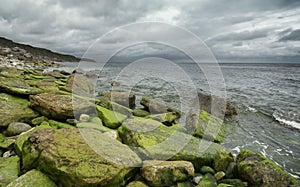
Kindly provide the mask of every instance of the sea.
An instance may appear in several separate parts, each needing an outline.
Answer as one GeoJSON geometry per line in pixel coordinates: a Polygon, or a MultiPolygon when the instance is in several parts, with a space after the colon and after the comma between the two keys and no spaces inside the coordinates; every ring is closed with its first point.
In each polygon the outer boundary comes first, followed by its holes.
{"type": "Polygon", "coordinates": [[[62,62],[63,66],[59,68],[70,72],[79,67],[87,71],[96,69],[100,69],[101,72],[96,79],[96,91],[103,92],[114,88],[110,85],[114,81],[120,82],[121,86],[117,89],[134,92],[137,96],[137,100],[144,96],[152,97],[167,105],[179,108],[186,104],[185,99],[194,96],[196,91],[200,91],[206,93],[221,93],[236,106],[238,115],[230,119],[225,119],[226,129],[226,139],[222,144],[226,147],[232,150],[233,154],[237,155],[240,150],[247,149],[261,153],[275,162],[295,177],[300,178],[300,63],[212,63],[202,64],[178,62],[176,64],[152,62],[135,63],[113,62],[106,63],[86,62],[75,63],[67,62],[62,62]],[[218,92],[212,88],[219,84],[213,83],[221,83],[222,90],[218,92]]]}

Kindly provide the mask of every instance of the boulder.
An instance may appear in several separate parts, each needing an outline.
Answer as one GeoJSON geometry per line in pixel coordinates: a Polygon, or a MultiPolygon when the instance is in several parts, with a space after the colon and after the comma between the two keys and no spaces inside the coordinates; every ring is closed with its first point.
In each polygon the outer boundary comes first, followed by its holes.
{"type": "Polygon", "coordinates": [[[214,176],[217,181],[218,181],[225,177],[226,174],[224,173],[226,172],[220,171],[218,172],[214,175],[214,176]]]}
{"type": "Polygon", "coordinates": [[[196,137],[201,138],[219,143],[223,141],[225,137],[225,128],[222,120],[217,117],[214,116],[203,110],[198,115],[194,113],[192,113],[187,116],[187,121],[186,126],[189,133],[196,137]]]}
{"type": "Polygon", "coordinates": [[[178,116],[180,119],[181,113],[182,112],[174,108],[166,106],[157,101],[153,99],[148,99],[150,98],[143,97],[140,102],[141,105],[145,107],[145,109],[151,113],[152,114],[160,114],[170,112],[172,112],[178,116]]]}
{"type": "Polygon", "coordinates": [[[199,183],[196,187],[217,187],[217,183],[215,178],[214,177],[214,176],[209,173],[208,173],[202,177],[199,183]]]}
{"type": "Polygon", "coordinates": [[[278,186],[282,187],[289,186],[300,186],[300,182],[298,179],[294,178],[288,173],[282,169],[272,161],[260,154],[254,153],[248,150],[242,150],[237,157],[238,169],[238,174],[241,179],[248,182],[249,186],[262,187],[269,187],[278,186]]]}
{"type": "Polygon", "coordinates": [[[40,129],[32,134],[23,145],[22,153],[23,167],[27,169],[37,168],[41,171],[46,174],[60,186],[121,186],[125,185],[130,178],[134,175],[141,163],[140,158],[127,146],[101,133],[100,131],[86,128],[76,129],[65,128],[65,129],[56,130],[52,129],[40,129]]]}
{"type": "Polygon", "coordinates": [[[126,107],[132,109],[135,107],[135,103],[136,97],[133,93],[125,92],[114,91],[110,91],[110,92],[105,93],[102,99],[106,101],[111,101],[117,103],[126,107]]]}
{"type": "Polygon", "coordinates": [[[9,125],[10,123],[15,122],[28,122],[32,119],[36,117],[37,117],[37,113],[36,113],[31,109],[28,106],[28,100],[13,96],[4,93],[0,93],[0,127],[5,127],[9,125]]]}
{"type": "Polygon", "coordinates": [[[237,112],[235,106],[230,102],[222,98],[215,96],[202,93],[199,92],[197,97],[192,100],[191,103],[195,104],[195,102],[198,106],[195,105],[195,107],[201,106],[200,107],[200,109],[209,112],[209,113],[222,119],[225,117],[223,116],[230,116],[237,115],[237,112]]]}
{"type": "Polygon", "coordinates": [[[18,176],[20,172],[20,159],[18,156],[14,156],[12,157],[5,157],[7,158],[1,157],[0,160],[0,187],[6,187],[9,183],[18,178],[18,176]]]}
{"type": "Polygon", "coordinates": [[[7,187],[24,187],[33,186],[52,187],[56,187],[56,184],[51,180],[44,174],[41,172],[37,170],[33,169],[24,174],[9,184],[7,187]]]}
{"type": "Polygon", "coordinates": [[[185,181],[193,178],[194,174],[194,168],[192,163],[191,162],[183,161],[165,161],[151,160],[147,160],[143,162],[143,166],[141,169],[141,174],[144,179],[152,186],[170,186],[177,183],[178,182],[185,181]]]}
{"type": "Polygon", "coordinates": [[[215,174],[214,168],[213,170],[211,167],[207,166],[203,166],[200,170],[201,173],[204,174],[209,173],[213,175],[215,174]]]}
{"type": "Polygon", "coordinates": [[[225,150],[218,150],[216,154],[215,155],[213,163],[214,168],[216,172],[217,172],[221,171],[226,172],[227,169],[231,162],[234,162],[233,155],[231,153],[227,154],[228,152],[225,150]]]}
{"type": "Polygon", "coordinates": [[[61,95],[57,93],[41,93],[43,94],[33,95],[35,96],[30,96],[30,107],[31,107],[42,114],[43,115],[49,118],[51,118],[59,120],[65,120],[67,119],[76,117],[83,113],[88,113],[94,110],[95,110],[95,105],[92,103],[84,99],[80,99],[76,97],[72,97],[72,95],[61,95]]]}
{"type": "Polygon", "coordinates": [[[96,106],[99,116],[102,120],[105,126],[109,128],[115,129],[118,128],[127,117],[127,116],[124,115],[117,112],[112,111],[100,106],[96,106]]]}
{"type": "Polygon", "coordinates": [[[225,149],[225,148],[218,144],[204,140],[201,140],[190,135],[180,132],[173,128],[168,127],[157,121],[150,119],[146,119],[137,117],[133,117],[126,120],[118,130],[119,135],[125,144],[132,146],[132,148],[138,152],[142,158],[152,160],[183,160],[192,162],[196,170],[199,171],[202,166],[212,166],[213,161],[218,151],[223,150],[223,154],[227,155],[230,157],[232,157],[231,153],[225,149]]]}
{"type": "Polygon", "coordinates": [[[110,110],[126,115],[128,117],[132,116],[132,114],[133,110],[124,106],[114,102],[101,99],[98,104],[103,107],[110,110]]]}
{"type": "Polygon", "coordinates": [[[10,123],[7,129],[7,133],[9,136],[13,136],[21,134],[23,132],[25,132],[31,129],[32,127],[29,125],[25,123],[15,122],[11,123],[10,123]]]}
{"type": "Polygon", "coordinates": [[[65,86],[68,91],[78,95],[85,96],[92,96],[93,93],[94,95],[95,87],[95,86],[91,80],[84,76],[77,74],[73,74],[68,77],[66,84],[66,86],[65,86]]]}
{"type": "Polygon", "coordinates": [[[148,187],[146,184],[140,181],[132,181],[134,182],[130,182],[126,187],[148,187]]]}

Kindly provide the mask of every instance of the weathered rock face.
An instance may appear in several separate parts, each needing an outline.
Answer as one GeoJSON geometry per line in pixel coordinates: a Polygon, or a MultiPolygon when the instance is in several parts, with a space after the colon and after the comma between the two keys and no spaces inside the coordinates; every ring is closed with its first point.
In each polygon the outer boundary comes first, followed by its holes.
{"type": "Polygon", "coordinates": [[[276,186],[280,187],[293,186],[300,186],[300,181],[294,178],[285,171],[280,168],[280,167],[270,160],[266,158],[260,154],[257,154],[247,150],[242,150],[239,154],[237,158],[238,166],[238,174],[240,178],[248,182],[249,186],[262,187],[271,187],[276,186]]]}
{"type": "Polygon", "coordinates": [[[212,166],[213,161],[218,151],[224,150],[224,154],[229,155],[227,156],[232,157],[231,153],[223,147],[218,144],[204,140],[200,140],[190,135],[180,132],[173,128],[168,127],[159,122],[150,119],[146,119],[135,117],[126,120],[118,130],[120,136],[124,143],[131,146],[139,152],[141,156],[146,159],[163,160],[183,160],[192,162],[196,170],[199,171],[202,166],[212,166]]]}
{"type": "Polygon", "coordinates": [[[152,114],[160,114],[164,113],[171,112],[175,114],[180,118],[181,114],[182,113],[178,110],[164,105],[160,103],[155,100],[144,97],[143,97],[140,102],[140,104],[144,106],[146,110],[150,112],[152,114]]]}
{"type": "Polygon", "coordinates": [[[162,161],[152,160],[148,160],[143,162],[143,166],[141,169],[141,174],[144,179],[152,186],[170,186],[177,182],[185,181],[191,179],[194,175],[194,168],[192,163],[185,161],[162,161]]]}
{"type": "Polygon", "coordinates": [[[88,113],[91,111],[95,110],[95,106],[92,103],[85,100],[84,99],[74,98],[73,99],[71,95],[61,95],[54,93],[41,93],[43,94],[33,95],[35,96],[30,96],[30,107],[31,107],[39,112],[43,115],[50,118],[61,120],[72,118],[83,113],[88,113]]]}
{"type": "Polygon", "coordinates": [[[128,92],[124,92],[113,91],[105,93],[102,99],[106,101],[112,101],[119,104],[132,109],[135,107],[135,102],[136,98],[134,94],[128,92]]]}
{"type": "Polygon", "coordinates": [[[230,102],[216,96],[207,95],[202,93],[198,93],[198,97],[192,100],[192,103],[198,103],[200,107],[201,110],[204,110],[220,118],[222,118],[225,116],[232,116],[237,114],[237,112],[235,106],[230,102]]]}
{"type": "Polygon", "coordinates": [[[6,187],[9,183],[18,178],[18,176],[20,172],[20,158],[17,156],[13,156],[15,157],[1,158],[0,159],[0,187],[6,187]]]}
{"type": "Polygon", "coordinates": [[[5,127],[9,125],[10,123],[15,122],[27,122],[36,117],[37,117],[37,113],[36,113],[31,109],[27,106],[29,102],[25,99],[20,98],[9,95],[4,93],[0,93],[0,127],[5,127]]]}
{"type": "Polygon", "coordinates": [[[52,187],[56,187],[56,184],[51,180],[44,174],[41,172],[37,170],[34,169],[29,171],[12,182],[6,187],[18,187],[35,186],[52,187]]]}
{"type": "Polygon", "coordinates": [[[199,115],[195,114],[192,114],[188,115],[187,120],[187,129],[189,133],[196,137],[205,139],[211,141],[218,142],[218,143],[222,142],[225,137],[224,133],[225,133],[223,121],[220,119],[214,116],[203,110],[202,110],[200,114],[199,115]]]}
{"type": "Polygon", "coordinates": [[[115,140],[102,134],[100,131],[96,130],[83,128],[79,131],[78,129],[63,129],[59,130],[47,129],[41,129],[32,134],[23,145],[22,154],[23,166],[27,169],[38,167],[37,168],[55,180],[59,184],[66,187],[71,186],[117,186],[124,185],[134,174],[141,162],[140,158],[126,146],[115,140]]]}
{"type": "Polygon", "coordinates": [[[91,80],[84,76],[76,74],[77,75],[72,74],[74,75],[69,76],[67,80],[66,85],[67,90],[75,94],[83,96],[89,96],[93,94],[95,89],[95,87],[91,80]]]}

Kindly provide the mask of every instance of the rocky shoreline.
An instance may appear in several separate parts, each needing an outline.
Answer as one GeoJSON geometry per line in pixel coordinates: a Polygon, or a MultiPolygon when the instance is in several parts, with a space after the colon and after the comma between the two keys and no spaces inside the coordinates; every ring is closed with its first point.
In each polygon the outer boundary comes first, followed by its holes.
{"type": "MultiPolygon", "coordinates": [[[[93,99],[94,85],[86,76],[59,71],[44,72],[24,66],[20,69],[12,67],[0,67],[0,187],[5,186],[15,187],[28,186],[127,186],[131,187],[156,186],[173,186],[184,187],[188,186],[209,187],[243,187],[247,186],[262,187],[277,186],[281,187],[300,186],[300,182],[263,155],[246,150],[242,150],[236,158],[225,148],[219,143],[223,142],[225,125],[222,120],[204,110],[207,106],[198,114],[189,114],[186,125],[177,124],[182,114],[179,110],[160,104],[144,96],[140,102],[143,108],[135,108],[137,100],[134,94],[122,92],[107,92],[97,99],[93,99]],[[212,133],[220,128],[221,129],[216,136],[212,133]]],[[[228,115],[236,114],[233,105],[218,98],[219,103],[226,104],[226,111],[219,110],[228,115]]],[[[204,105],[207,101],[199,101],[204,105]]],[[[216,98],[207,98],[202,95],[207,100],[216,98]]],[[[0,59],[1,63],[6,60],[0,59]]]]}

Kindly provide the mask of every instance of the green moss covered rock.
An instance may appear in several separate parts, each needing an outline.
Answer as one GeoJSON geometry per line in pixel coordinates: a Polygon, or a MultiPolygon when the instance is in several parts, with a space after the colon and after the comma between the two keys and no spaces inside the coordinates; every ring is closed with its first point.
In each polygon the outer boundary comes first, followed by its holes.
{"type": "Polygon", "coordinates": [[[143,162],[143,166],[141,169],[141,174],[144,179],[152,186],[170,186],[175,183],[185,181],[191,179],[194,175],[194,168],[191,162],[183,161],[162,161],[152,160],[148,160],[143,162]]]}
{"type": "Polygon", "coordinates": [[[140,156],[146,159],[159,160],[183,160],[192,162],[196,170],[199,171],[202,166],[212,166],[213,161],[218,151],[222,151],[223,154],[231,156],[231,153],[223,147],[218,144],[204,140],[199,140],[199,139],[166,126],[159,122],[151,119],[147,119],[135,117],[126,120],[123,124],[118,130],[120,136],[124,143],[131,146],[135,150],[140,154],[140,156]]]}
{"type": "Polygon", "coordinates": [[[215,180],[214,176],[208,173],[209,174],[204,175],[201,179],[198,185],[196,186],[199,187],[216,187],[217,185],[216,178],[215,180]]]}
{"type": "Polygon", "coordinates": [[[257,187],[264,186],[300,186],[300,181],[294,178],[288,173],[282,169],[272,161],[260,154],[254,153],[248,150],[242,150],[239,154],[237,158],[238,166],[238,174],[240,178],[248,182],[249,185],[257,187]]]}
{"type": "Polygon", "coordinates": [[[126,187],[148,187],[146,184],[140,181],[132,181],[134,182],[130,182],[126,187]]]}
{"type": "Polygon", "coordinates": [[[0,187],[6,187],[9,183],[18,178],[18,176],[20,172],[20,158],[17,156],[12,156],[14,157],[9,157],[5,158],[1,157],[0,160],[0,187]]]}
{"type": "Polygon", "coordinates": [[[106,127],[114,129],[118,128],[127,117],[127,116],[111,110],[109,110],[103,107],[99,106],[96,107],[100,118],[101,118],[103,122],[106,127]]]}
{"type": "Polygon", "coordinates": [[[31,107],[39,112],[43,115],[49,118],[60,120],[64,120],[72,118],[83,113],[88,113],[94,110],[95,108],[94,104],[84,99],[80,99],[76,97],[72,97],[72,95],[61,95],[57,93],[41,93],[43,94],[33,95],[35,96],[30,96],[30,105],[31,107]]]}
{"type": "Polygon", "coordinates": [[[125,145],[102,134],[100,131],[86,128],[79,129],[75,128],[65,128],[60,130],[48,129],[41,129],[32,134],[23,145],[22,154],[23,163],[26,169],[37,168],[41,171],[49,176],[58,184],[65,186],[120,186],[125,185],[128,180],[133,176],[141,162],[140,158],[125,145]]]}
{"type": "Polygon", "coordinates": [[[15,122],[28,122],[32,119],[36,117],[37,117],[37,113],[32,110],[32,109],[28,107],[28,100],[13,96],[4,93],[0,93],[0,127],[5,127],[9,125],[10,123],[15,122]]]}
{"type": "Polygon", "coordinates": [[[203,138],[207,140],[212,141],[219,143],[223,141],[225,137],[224,132],[225,134],[225,130],[224,125],[222,120],[217,117],[214,116],[203,110],[202,110],[200,114],[199,115],[195,114],[189,114],[187,118],[187,130],[194,136],[199,138],[203,138]]]}
{"type": "Polygon", "coordinates": [[[49,187],[56,187],[56,184],[51,180],[44,174],[41,172],[37,170],[33,169],[24,174],[9,184],[7,187],[28,187],[32,186],[49,187]]]}
{"type": "Polygon", "coordinates": [[[133,113],[134,116],[141,117],[145,117],[151,114],[150,113],[150,112],[147,111],[141,108],[138,108],[134,109],[132,113],[133,113]]]}
{"type": "Polygon", "coordinates": [[[167,112],[169,113],[157,114],[149,115],[148,118],[150,118],[154,120],[158,121],[166,125],[171,126],[171,125],[176,123],[176,121],[179,117],[176,113],[172,112],[167,112]]]}
{"type": "Polygon", "coordinates": [[[227,154],[228,152],[225,150],[218,150],[216,154],[215,155],[215,156],[213,164],[215,171],[219,172],[220,171],[226,172],[226,171],[228,167],[231,162],[234,162],[234,159],[232,154],[231,153],[227,154]]]}

